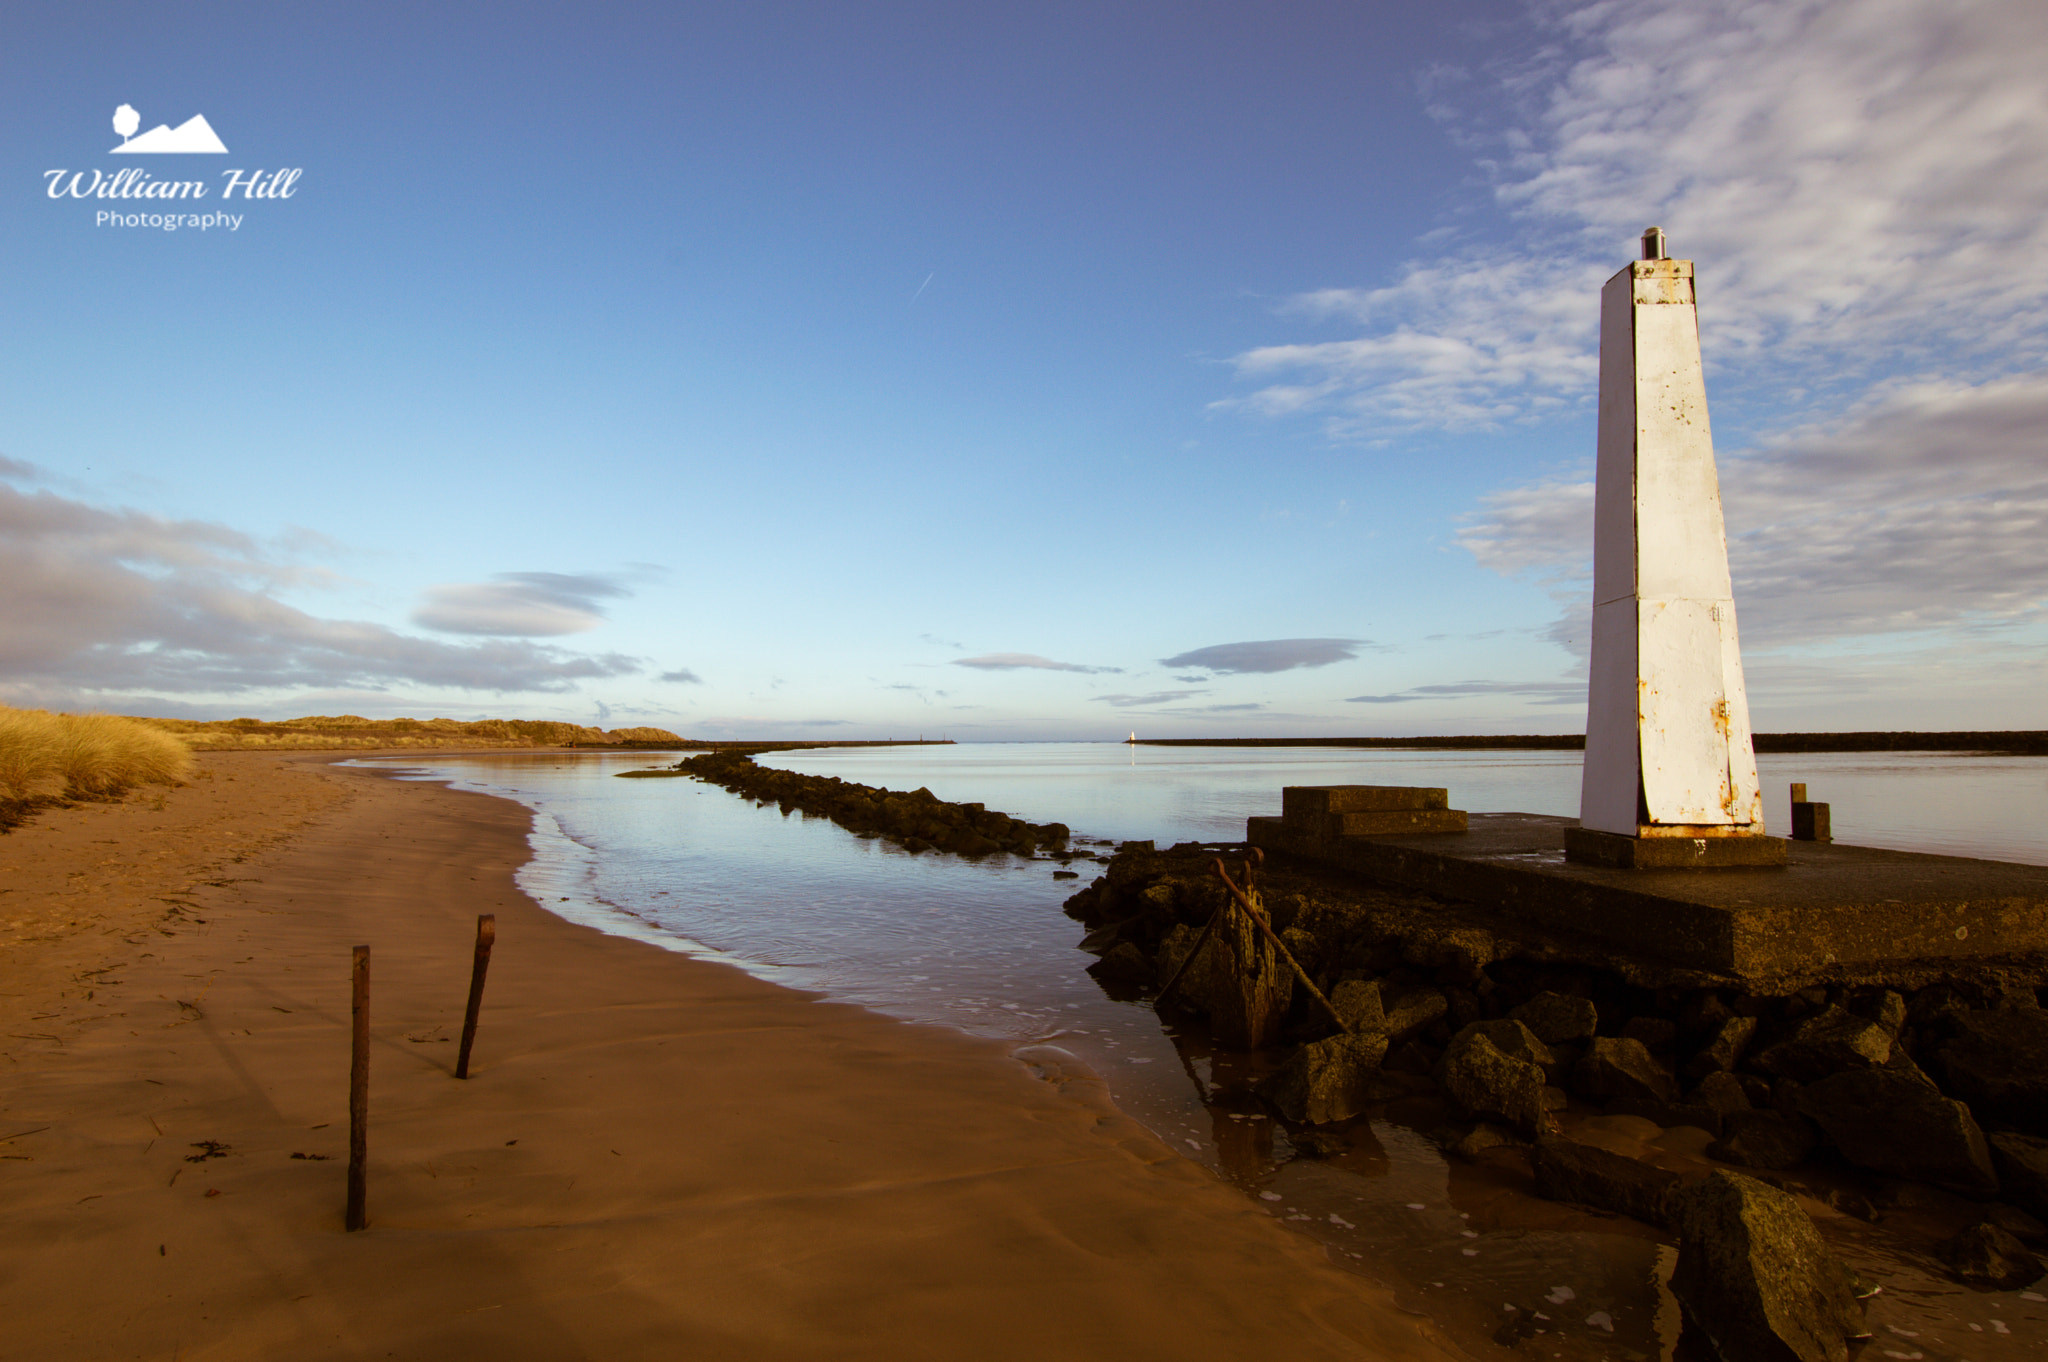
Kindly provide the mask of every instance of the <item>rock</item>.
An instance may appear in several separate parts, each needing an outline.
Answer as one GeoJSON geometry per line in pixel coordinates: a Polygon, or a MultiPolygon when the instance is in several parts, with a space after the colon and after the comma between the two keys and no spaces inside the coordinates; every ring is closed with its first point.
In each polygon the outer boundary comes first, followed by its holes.
{"type": "Polygon", "coordinates": [[[1479,928],[1440,928],[1428,927],[1415,932],[1402,942],[1403,957],[1408,964],[1421,968],[1443,970],[1459,981],[1469,983],[1478,979],[1483,969],[1498,957],[1497,941],[1491,933],[1479,928]]]}
{"type": "Polygon", "coordinates": [[[1986,1136],[1994,1167],[2005,1195],[2012,1203],[2038,1217],[2048,1221],[2048,1140],[2011,1132],[1993,1132],[1986,1136]]]}
{"type": "Polygon", "coordinates": [[[1742,1082],[1730,1073],[1717,1071],[1702,1078],[1689,1096],[1688,1101],[1693,1104],[1713,1107],[1725,1116],[1730,1113],[1749,1110],[1754,1106],[1742,1082]]]}
{"type": "Polygon", "coordinates": [[[1707,1073],[1731,1071],[1740,1063],[1754,1036],[1758,1023],[1754,1016],[1735,1016],[1722,1020],[1709,1040],[1686,1066],[1687,1076],[1694,1078],[1704,1077],[1707,1073]]]}
{"type": "Polygon", "coordinates": [[[1419,986],[1389,988],[1383,985],[1380,992],[1387,1034],[1394,1039],[1399,1039],[1436,1021],[1446,1015],[1447,1003],[1444,993],[1436,989],[1419,986]]]}
{"type": "Polygon", "coordinates": [[[1841,1072],[1799,1089],[1793,1100],[1801,1114],[1813,1120],[1850,1163],[1885,1174],[1928,1182],[1971,1196],[1994,1196],[1999,1189],[1984,1136],[1964,1103],[1947,1098],[1915,1072],[1890,1069],[1864,1069],[1841,1072]]]}
{"type": "Polygon", "coordinates": [[[1280,1068],[1259,1083],[1256,1090],[1290,1120],[1312,1125],[1353,1118],[1374,1100],[1372,1083],[1388,1045],[1384,1035],[1338,1035],[1299,1047],[1280,1068]]]}
{"type": "MultiPolygon", "coordinates": [[[[1993,1202],[1984,1204],[1980,1209],[1983,1219],[2010,1234],[2023,1243],[2034,1245],[2048,1243],[2048,1224],[2016,1206],[1993,1202]]],[[[1994,1166],[1997,1161],[1994,1154],[1994,1166]]]]}
{"type": "Polygon", "coordinates": [[[1810,1156],[1815,1144],[1814,1130],[1804,1119],[1768,1110],[1742,1110],[1724,1114],[1722,1137],[1705,1151],[1709,1157],[1743,1167],[1767,1170],[1782,1170],[1794,1167],[1810,1156]]]}
{"type": "Polygon", "coordinates": [[[1670,1284],[1691,1327],[1705,1335],[1721,1358],[1752,1362],[1846,1362],[1848,1341],[1866,1333],[1852,1275],[1825,1247],[1813,1225],[1793,1197],[1749,1177],[1717,1170],[1701,1181],[1674,1191],[1669,1198],[1670,1217],[1679,1241],[1679,1258],[1670,1284]]]}
{"type": "Polygon", "coordinates": [[[2043,1264],[2012,1234],[1990,1222],[1979,1222],[1938,1246],[1936,1253],[1959,1280],[1974,1287],[1993,1290],[2015,1290],[2032,1284],[2044,1275],[2043,1264]]]}
{"type": "Polygon", "coordinates": [[[1465,1028],[1485,1035],[1503,1054],[1535,1065],[1548,1071],[1556,1062],[1555,1057],[1548,1047],[1522,1022],[1510,1018],[1490,1021],[1474,1021],[1465,1028]]]}
{"type": "Polygon", "coordinates": [[[2048,1138],[2048,1014],[2037,1010],[1967,1011],[1954,1019],[1954,1035],[1939,1048],[1937,1063],[1949,1092],[1969,1103],[1980,1121],[2048,1138]]]}
{"type": "Polygon", "coordinates": [[[1517,1142],[1512,1134],[1493,1124],[1481,1122],[1469,1133],[1458,1141],[1454,1147],[1454,1152],[1469,1161],[1488,1149],[1513,1145],[1517,1142]]]}
{"type": "Polygon", "coordinates": [[[1716,991],[1702,991],[1691,996],[1680,1009],[1678,1020],[1681,1034],[1696,1043],[1700,1037],[1712,1035],[1734,1013],[1716,991]]]}
{"type": "Polygon", "coordinates": [[[1570,1043],[1594,1036],[1598,1018],[1595,1004],[1589,999],[1544,990],[1508,1012],[1508,1017],[1524,1024],[1544,1044],[1570,1043]]]}
{"type": "Polygon", "coordinates": [[[1623,1027],[1620,1034],[1625,1038],[1634,1039],[1642,1043],[1646,1049],[1654,1051],[1668,1047],[1676,1039],[1677,1029],[1676,1024],[1665,1018],[1653,1016],[1638,1016],[1629,1020],[1623,1027]]]}
{"type": "Polygon", "coordinates": [[[1895,991],[1887,989],[1876,989],[1861,997],[1852,1005],[1855,1012],[1896,1036],[1907,1020],[1907,1006],[1903,997],[1895,991]]]}
{"type": "Polygon", "coordinates": [[[1355,1033],[1386,1033],[1387,1025],[1379,981],[1350,979],[1340,982],[1328,995],[1333,1006],[1355,1033]]]}
{"type": "Polygon", "coordinates": [[[1136,946],[1128,942],[1121,942],[1087,968],[1087,972],[1099,981],[1106,984],[1143,987],[1156,983],[1154,966],[1136,946]]]}
{"type": "Polygon", "coordinates": [[[1621,1214],[1656,1226],[1668,1222],[1667,1202],[1672,1189],[1681,1181],[1678,1174],[1607,1150],[1554,1137],[1537,1140],[1531,1164],[1539,1194],[1551,1199],[1571,1202],[1621,1214]]]}
{"type": "Polygon", "coordinates": [[[1460,1031],[1448,1045],[1435,1077],[1453,1099],[1473,1115],[1498,1117],[1525,1134],[1532,1134],[1543,1126],[1545,1073],[1537,1064],[1503,1054],[1476,1024],[1460,1031]]]}
{"type": "Polygon", "coordinates": [[[1790,1034],[1758,1055],[1755,1064],[1767,1072],[1806,1083],[1846,1070],[1882,1067],[1892,1056],[1893,1036],[1882,1027],[1839,1007],[1832,1007],[1797,1024],[1790,1034]]]}
{"type": "Polygon", "coordinates": [[[1573,1069],[1572,1090],[1581,1096],[1597,1100],[1626,1097],[1669,1103],[1676,1100],[1678,1093],[1676,1082],[1652,1057],[1639,1040],[1615,1037],[1595,1037],[1573,1069]]]}

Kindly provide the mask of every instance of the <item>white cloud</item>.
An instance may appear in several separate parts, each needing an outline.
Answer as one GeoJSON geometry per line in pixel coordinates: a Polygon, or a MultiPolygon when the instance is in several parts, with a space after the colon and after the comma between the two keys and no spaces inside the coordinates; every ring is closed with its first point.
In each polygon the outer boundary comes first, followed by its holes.
{"type": "MultiPolygon", "coordinates": [[[[1753,644],[1785,644],[1928,629],[2007,625],[2048,615],[2048,376],[2038,375],[1971,386],[1957,383],[1913,384],[1874,394],[1844,417],[1802,426],[1719,462],[1742,636],[1753,644]]],[[[1525,574],[1549,585],[1571,611],[1561,633],[1584,644],[1584,630],[1572,627],[1589,591],[1592,482],[1557,480],[1492,493],[1460,539],[1482,564],[1508,575],[1525,574]]]]}
{"type": "Polygon", "coordinates": [[[1090,697],[1093,702],[1105,703],[1117,708],[1151,708],[1209,693],[1204,690],[1192,689],[1185,690],[1162,691],[1140,694],[1109,694],[1090,697]]]}
{"type": "Polygon", "coordinates": [[[438,585],[425,590],[423,604],[412,613],[412,623],[436,631],[488,636],[547,637],[586,631],[604,622],[600,599],[631,594],[613,578],[597,574],[574,575],[542,572],[499,573],[491,582],[438,585]]]}
{"type": "Polygon", "coordinates": [[[1290,311],[1358,322],[1366,332],[1349,341],[1261,346],[1236,357],[1240,375],[1261,386],[1224,404],[1271,414],[1317,412],[1336,436],[1371,439],[1420,428],[1490,428],[1588,401],[1595,386],[1596,286],[1633,254],[1634,239],[1652,222],[1669,229],[1676,254],[1699,261],[1708,361],[1755,392],[1820,415],[1870,382],[1914,373],[1981,382],[2041,367],[2048,344],[2048,109],[2048,9],[2034,0],[1787,0],[1609,0],[1538,12],[1553,41],[1499,83],[1522,120],[1466,139],[1487,142],[1496,199],[1518,231],[1514,246],[1472,243],[1415,258],[1386,287],[1321,289],[1291,299],[1290,311]]]}
{"type": "MultiPolygon", "coordinates": [[[[141,692],[163,695],[233,694],[274,688],[355,687],[376,690],[402,683],[508,693],[571,690],[577,681],[636,672],[638,661],[620,654],[582,655],[516,640],[454,645],[401,634],[371,622],[319,618],[277,600],[275,590],[319,581],[322,575],[290,564],[251,537],[216,523],[168,520],[129,510],[106,510],[45,491],[29,494],[0,482],[0,580],[6,583],[7,628],[0,632],[0,687],[16,697],[90,697],[141,692]]],[[[33,472],[24,465],[8,462],[0,471],[19,479],[33,472]]]]}
{"type": "Polygon", "coordinates": [[[1346,703],[1392,704],[1426,700],[1456,699],[1477,696],[1519,696],[1541,705],[1579,705],[1585,702],[1586,688],[1584,681],[1564,682],[1513,682],[1469,681],[1460,683],[1420,685],[1401,692],[1348,697],[1346,703]]]}
{"type": "Polygon", "coordinates": [[[993,653],[970,658],[954,659],[950,664],[980,670],[1047,670],[1073,672],[1088,674],[1112,674],[1121,672],[1121,668],[1090,666],[1056,661],[1032,654],[1018,653],[993,653]]]}
{"type": "MultiPolygon", "coordinates": [[[[1197,668],[1221,674],[1274,673],[1300,668],[1314,668],[1354,659],[1364,640],[1343,638],[1302,638],[1239,642],[1208,646],[1159,660],[1167,668],[1197,668]]],[[[1201,679],[1176,677],[1180,680],[1201,679]]]]}

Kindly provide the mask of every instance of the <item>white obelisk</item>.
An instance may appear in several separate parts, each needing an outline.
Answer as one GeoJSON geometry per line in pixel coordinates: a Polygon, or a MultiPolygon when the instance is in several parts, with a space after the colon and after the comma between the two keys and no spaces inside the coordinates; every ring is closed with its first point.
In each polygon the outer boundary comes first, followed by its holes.
{"type": "Polygon", "coordinates": [[[1765,838],[1701,364],[1692,261],[1665,259],[1663,231],[1645,232],[1643,256],[1609,279],[1602,293],[1592,644],[1580,835],[1567,841],[1572,859],[1627,866],[1694,866],[1783,863],[1783,842],[1765,838]]]}

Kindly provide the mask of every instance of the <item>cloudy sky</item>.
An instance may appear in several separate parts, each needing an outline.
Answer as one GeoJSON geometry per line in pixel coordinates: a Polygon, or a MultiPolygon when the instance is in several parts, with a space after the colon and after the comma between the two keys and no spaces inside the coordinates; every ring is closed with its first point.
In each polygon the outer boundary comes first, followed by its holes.
{"type": "Polygon", "coordinates": [[[1757,728],[2048,728],[2048,22],[2038,0],[1933,0],[1158,4],[84,6],[25,0],[0,33],[0,292],[0,700],[198,717],[324,713],[550,717],[721,736],[1030,738],[1579,731],[1583,718],[1598,290],[1653,222],[1697,265],[1708,382],[1757,728]],[[227,154],[126,155],[113,117],[126,104],[144,131],[204,115],[227,154]],[[297,169],[288,197],[222,199],[229,176],[297,169]],[[117,183],[200,182],[200,200],[93,197],[117,183]],[[232,214],[207,230],[103,223],[104,214],[232,214]]]}

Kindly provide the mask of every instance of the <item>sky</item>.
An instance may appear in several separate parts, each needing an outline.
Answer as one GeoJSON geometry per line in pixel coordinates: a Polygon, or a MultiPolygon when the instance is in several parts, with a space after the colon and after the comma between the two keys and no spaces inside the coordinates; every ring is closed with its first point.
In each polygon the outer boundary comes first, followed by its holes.
{"type": "Polygon", "coordinates": [[[1697,269],[1702,339],[1753,723],[1758,730],[2048,728],[2048,40],[2039,0],[1144,3],[81,5],[17,0],[0,29],[0,702],[185,717],[531,717],[713,737],[1041,739],[1583,731],[1599,288],[1654,223],[1697,269]],[[121,108],[144,134],[203,116],[225,153],[122,153],[121,108]],[[204,197],[116,197],[153,184],[200,184],[204,197]]]}

